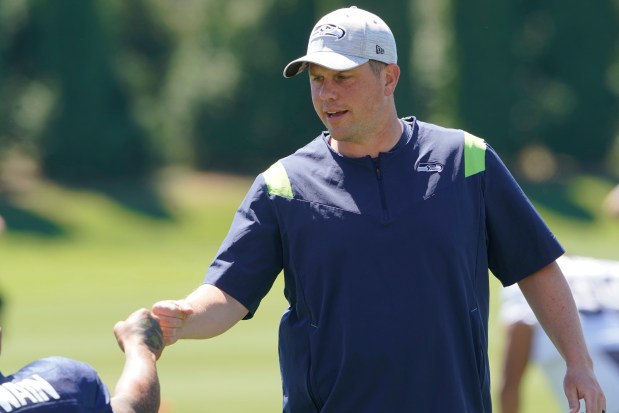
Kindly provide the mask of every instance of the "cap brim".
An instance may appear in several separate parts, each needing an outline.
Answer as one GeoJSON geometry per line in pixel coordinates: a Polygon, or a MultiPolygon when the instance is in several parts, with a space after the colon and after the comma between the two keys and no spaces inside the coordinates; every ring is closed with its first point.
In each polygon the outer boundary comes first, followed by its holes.
{"type": "Polygon", "coordinates": [[[291,62],[284,68],[283,75],[287,78],[292,77],[304,71],[310,63],[316,64],[332,70],[340,71],[349,70],[361,65],[369,61],[369,59],[355,56],[350,56],[328,51],[322,51],[309,54],[291,62]]]}

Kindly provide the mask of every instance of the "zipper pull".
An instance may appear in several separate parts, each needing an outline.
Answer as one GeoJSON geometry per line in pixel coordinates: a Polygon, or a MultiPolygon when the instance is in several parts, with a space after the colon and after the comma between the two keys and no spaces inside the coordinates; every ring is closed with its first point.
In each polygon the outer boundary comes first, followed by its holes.
{"type": "Polygon", "coordinates": [[[382,173],[380,165],[379,160],[378,158],[376,158],[372,159],[373,163],[374,163],[375,173],[378,180],[382,180],[382,173]]]}

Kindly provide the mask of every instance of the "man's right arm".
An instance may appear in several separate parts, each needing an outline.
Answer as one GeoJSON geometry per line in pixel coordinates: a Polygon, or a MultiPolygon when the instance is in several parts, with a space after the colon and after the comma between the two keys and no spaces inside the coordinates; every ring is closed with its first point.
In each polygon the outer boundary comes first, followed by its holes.
{"type": "Polygon", "coordinates": [[[214,337],[225,332],[246,316],[249,311],[241,303],[220,289],[210,284],[203,284],[183,300],[166,300],[155,303],[152,308],[152,313],[158,320],[162,330],[165,344],[170,345],[181,339],[202,339],[214,337]]]}
{"type": "Polygon", "coordinates": [[[114,413],[155,413],[159,410],[160,402],[160,385],[157,373],[156,361],[160,356],[164,347],[162,332],[156,321],[145,308],[132,313],[125,321],[118,322],[114,327],[114,333],[120,347],[125,354],[125,362],[122,374],[117,382],[114,395],[111,399],[112,408],[114,413]]]}

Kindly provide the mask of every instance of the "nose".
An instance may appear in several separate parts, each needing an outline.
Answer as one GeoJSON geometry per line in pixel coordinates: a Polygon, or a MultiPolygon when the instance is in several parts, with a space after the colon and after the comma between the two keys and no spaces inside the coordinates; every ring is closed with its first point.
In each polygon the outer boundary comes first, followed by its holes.
{"type": "Polygon", "coordinates": [[[318,89],[317,94],[320,100],[324,101],[333,100],[337,97],[335,86],[333,82],[329,80],[325,79],[321,84],[318,89]]]}

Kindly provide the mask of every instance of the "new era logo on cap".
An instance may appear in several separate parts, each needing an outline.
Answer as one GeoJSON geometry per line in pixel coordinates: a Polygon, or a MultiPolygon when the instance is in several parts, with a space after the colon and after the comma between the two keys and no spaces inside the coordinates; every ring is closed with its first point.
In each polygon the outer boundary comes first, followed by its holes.
{"type": "Polygon", "coordinates": [[[311,63],[339,71],[350,70],[365,63],[370,59],[380,61],[387,64],[397,64],[397,53],[395,40],[391,31],[382,19],[371,13],[356,7],[351,7],[333,11],[319,20],[311,32],[306,55],[289,63],[284,70],[284,77],[291,77],[301,72],[311,63]]]}

